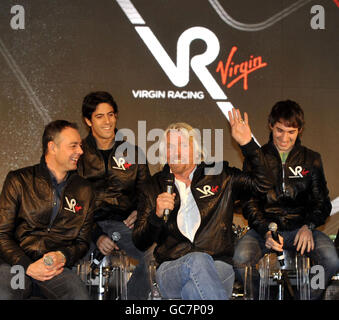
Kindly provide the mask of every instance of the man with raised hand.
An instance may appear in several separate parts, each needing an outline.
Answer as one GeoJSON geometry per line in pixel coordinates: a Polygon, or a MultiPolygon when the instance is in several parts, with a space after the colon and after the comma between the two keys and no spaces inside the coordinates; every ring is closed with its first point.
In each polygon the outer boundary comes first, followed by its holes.
{"type": "Polygon", "coordinates": [[[246,112],[243,120],[239,111],[234,109],[229,114],[233,137],[240,144],[242,152],[249,160],[255,169],[251,174],[244,174],[239,169],[229,166],[227,161],[222,162],[222,171],[218,170],[216,164],[206,164],[204,151],[201,145],[198,132],[186,123],[176,123],[169,126],[166,130],[160,145],[160,156],[164,165],[162,171],[154,175],[151,182],[143,191],[138,209],[138,216],[133,232],[133,241],[140,250],[146,250],[156,242],[154,254],[158,266],[156,274],[157,283],[162,297],[166,299],[183,299],[188,300],[213,299],[228,300],[231,296],[233,287],[234,273],[232,265],[233,247],[232,223],[234,201],[242,197],[244,193],[251,191],[260,193],[267,190],[265,167],[262,162],[261,152],[257,144],[253,141],[246,112]],[[172,180],[174,192],[170,194],[166,191],[172,180]]]}

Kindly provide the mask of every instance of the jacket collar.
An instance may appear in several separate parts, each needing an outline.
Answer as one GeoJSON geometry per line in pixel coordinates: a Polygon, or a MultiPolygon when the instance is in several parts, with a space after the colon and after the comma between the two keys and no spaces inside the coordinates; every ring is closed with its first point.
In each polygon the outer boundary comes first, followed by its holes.
{"type": "MultiPolygon", "coordinates": [[[[40,159],[39,168],[39,175],[47,181],[52,184],[52,173],[47,166],[44,155],[42,155],[40,159]]],[[[69,180],[70,177],[76,173],[76,170],[74,170],[67,172],[67,174],[65,180],[69,180]]]]}
{"type": "MultiPolygon", "coordinates": [[[[96,150],[98,150],[97,144],[95,139],[93,135],[91,129],[88,135],[85,139],[85,140],[91,149],[96,150]]],[[[117,141],[115,140],[116,138],[116,134],[115,136],[113,145],[113,149],[117,144],[117,141]]],[[[115,133],[117,133],[118,129],[116,127],[115,129],[115,133]]],[[[122,143],[123,141],[122,142],[118,141],[119,142],[118,144],[122,143]]]]}
{"type": "Polygon", "coordinates": [[[46,180],[51,182],[51,178],[49,172],[49,170],[46,163],[45,159],[45,155],[42,155],[40,159],[39,168],[39,172],[40,176],[44,178],[46,180]]]}
{"type": "MultiPolygon", "coordinates": [[[[202,162],[196,166],[192,179],[192,182],[197,179],[197,177],[201,176],[201,174],[206,166],[207,165],[203,162],[202,162]]],[[[163,182],[167,179],[170,173],[170,168],[168,164],[166,164],[163,169],[161,173],[161,178],[163,182]]]]}

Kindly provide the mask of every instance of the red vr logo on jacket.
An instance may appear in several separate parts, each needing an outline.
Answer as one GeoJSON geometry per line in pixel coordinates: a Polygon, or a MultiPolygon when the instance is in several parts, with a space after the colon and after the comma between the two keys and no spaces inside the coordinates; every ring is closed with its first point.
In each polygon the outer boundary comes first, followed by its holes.
{"type": "Polygon", "coordinates": [[[294,167],[296,168],[294,169],[290,167],[289,166],[289,170],[293,173],[293,176],[289,176],[289,178],[302,178],[308,174],[309,172],[309,170],[305,170],[307,169],[300,167],[302,166],[296,166],[298,167],[294,167]]]}
{"type": "Polygon", "coordinates": [[[114,157],[113,158],[114,162],[115,160],[116,166],[111,167],[115,169],[124,170],[129,169],[132,165],[133,164],[129,164],[124,158],[118,158],[118,159],[114,157]]]}
{"type": "Polygon", "coordinates": [[[82,208],[82,206],[78,205],[76,199],[72,198],[74,199],[69,200],[67,196],[65,196],[65,199],[68,207],[64,207],[65,210],[75,213],[78,213],[82,208]]]}
{"type": "Polygon", "coordinates": [[[198,188],[195,189],[199,191],[199,192],[203,194],[203,195],[199,197],[200,199],[203,198],[215,195],[218,191],[219,186],[217,184],[216,186],[204,185],[202,189],[198,188]]]}

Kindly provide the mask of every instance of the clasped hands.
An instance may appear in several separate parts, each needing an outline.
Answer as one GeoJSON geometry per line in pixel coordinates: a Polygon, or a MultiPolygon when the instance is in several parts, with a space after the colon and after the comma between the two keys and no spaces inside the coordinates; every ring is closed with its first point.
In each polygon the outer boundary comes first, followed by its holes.
{"type": "Polygon", "coordinates": [[[65,258],[63,254],[59,251],[52,251],[54,252],[49,252],[45,254],[42,258],[29,265],[26,271],[26,274],[34,279],[41,281],[45,281],[49,280],[62,273],[64,269],[65,262],[65,258]],[[53,259],[53,265],[46,265],[44,262],[44,257],[48,256],[53,259]]]}

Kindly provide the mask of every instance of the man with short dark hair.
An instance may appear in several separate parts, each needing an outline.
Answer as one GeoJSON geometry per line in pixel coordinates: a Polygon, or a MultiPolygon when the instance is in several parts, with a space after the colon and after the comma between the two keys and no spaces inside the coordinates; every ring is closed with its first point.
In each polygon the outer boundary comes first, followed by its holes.
{"type": "Polygon", "coordinates": [[[144,155],[138,147],[130,145],[124,149],[128,142],[116,140],[116,125],[118,114],[118,107],[112,96],[107,92],[98,91],[89,94],[83,99],[82,112],[83,118],[90,130],[89,134],[82,142],[84,153],[79,161],[78,172],[92,184],[95,195],[95,208],[94,219],[95,223],[92,235],[93,242],[104,256],[111,254],[113,250],[122,249],[130,256],[139,261],[128,283],[128,299],[147,299],[150,289],[145,261],[143,252],[139,251],[134,245],[131,236],[137,213],[137,195],[150,177],[149,170],[144,155]],[[116,244],[112,239],[113,232],[119,232],[122,237],[116,244]]]}
{"type": "Polygon", "coordinates": [[[18,299],[27,298],[40,292],[47,299],[88,299],[89,297],[85,286],[80,279],[70,268],[88,251],[92,221],[91,205],[94,197],[89,183],[76,173],[78,159],[82,153],[80,136],[76,125],[63,120],[58,120],[46,125],[42,140],[43,148],[43,155],[39,164],[9,172],[4,183],[0,199],[0,255],[1,259],[0,270],[0,299],[18,299]],[[13,289],[11,278],[15,275],[11,272],[13,266],[20,266],[25,273],[23,285],[13,289]]]}
{"type": "MultiPolygon", "coordinates": [[[[304,127],[304,112],[294,100],[278,101],[273,107],[267,121],[271,132],[269,142],[261,147],[270,171],[269,179],[271,180],[273,187],[267,194],[259,197],[253,197],[243,205],[243,213],[248,222],[251,229],[240,240],[235,250],[234,261],[243,279],[244,275],[244,265],[249,264],[255,266],[261,257],[272,250],[281,252],[285,249],[295,250],[310,257],[315,263],[324,267],[325,273],[324,283],[327,284],[339,267],[339,260],[332,242],[326,235],[314,228],[324,224],[331,211],[331,203],[328,195],[328,191],[320,154],[301,145],[300,136],[304,127]],[[267,229],[271,222],[277,223],[279,233],[279,243],[272,238],[272,233],[267,229]]],[[[259,277],[258,273],[254,271],[255,293],[255,298],[258,298],[259,277]]],[[[323,293],[322,289],[315,290],[311,289],[311,299],[319,299],[323,293]]],[[[250,171],[251,167],[245,160],[243,169],[250,171]]]]}

